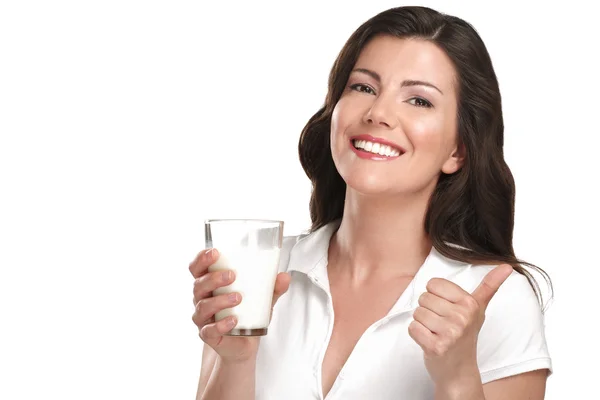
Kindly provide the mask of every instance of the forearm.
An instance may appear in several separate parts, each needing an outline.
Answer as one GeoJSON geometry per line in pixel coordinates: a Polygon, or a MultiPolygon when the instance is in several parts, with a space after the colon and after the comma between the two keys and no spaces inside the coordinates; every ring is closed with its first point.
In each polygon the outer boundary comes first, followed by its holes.
{"type": "Polygon", "coordinates": [[[485,400],[485,397],[481,377],[477,368],[474,368],[468,372],[460,374],[462,376],[453,377],[444,382],[436,383],[434,400],[485,400]]]}
{"type": "Polygon", "coordinates": [[[254,400],[255,396],[255,381],[256,361],[255,359],[242,363],[223,363],[221,359],[217,358],[214,368],[208,382],[205,390],[199,398],[201,400],[254,400]]]}

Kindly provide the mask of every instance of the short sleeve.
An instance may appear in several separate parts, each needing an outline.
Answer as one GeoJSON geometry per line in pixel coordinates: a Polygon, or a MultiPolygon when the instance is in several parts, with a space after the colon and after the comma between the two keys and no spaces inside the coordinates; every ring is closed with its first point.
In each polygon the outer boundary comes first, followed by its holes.
{"type": "Polygon", "coordinates": [[[478,363],[483,383],[535,370],[546,369],[552,374],[552,366],[545,335],[544,314],[536,296],[526,277],[514,271],[500,288],[490,302],[486,311],[486,318],[479,335],[478,342],[478,363]]]}

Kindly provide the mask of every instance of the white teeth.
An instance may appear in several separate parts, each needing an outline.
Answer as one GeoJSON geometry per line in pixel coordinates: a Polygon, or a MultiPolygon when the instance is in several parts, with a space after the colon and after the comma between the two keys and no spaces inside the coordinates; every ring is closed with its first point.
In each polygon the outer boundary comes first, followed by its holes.
{"type": "Polygon", "coordinates": [[[393,148],[387,145],[376,143],[371,142],[364,140],[355,140],[354,145],[356,148],[364,150],[372,153],[377,154],[384,156],[392,157],[399,156],[400,154],[399,150],[393,148]]]}

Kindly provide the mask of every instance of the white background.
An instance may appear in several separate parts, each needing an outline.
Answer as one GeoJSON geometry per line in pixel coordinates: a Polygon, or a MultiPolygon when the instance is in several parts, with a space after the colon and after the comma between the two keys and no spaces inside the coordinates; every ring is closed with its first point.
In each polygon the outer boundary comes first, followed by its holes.
{"type": "MultiPolygon", "coordinates": [[[[297,141],[302,127],[324,100],[329,69],[348,36],[368,17],[403,2],[393,1],[299,3],[167,1],[2,1],[0,16],[0,399],[193,399],[200,366],[201,344],[192,321],[192,280],[187,268],[197,251],[203,248],[203,219],[210,217],[276,218],[286,220],[286,234],[297,234],[309,227],[308,206],[310,187],[297,159],[297,141]]],[[[431,1],[420,3],[466,19],[478,29],[490,51],[501,86],[506,128],[506,157],[517,182],[515,245],[517,255],[546,269],[554,280],[556,297],[547,314],[547,335],[556,373],[549,379],[547,399],[589,398],[597,392],[598,335],[595,329],[600,262],[596,256],[599,224],[596,155],[600,146],[598,125],[599,63],[590,57],[598,52],[597,16],[575,1],[559,5],[521,1],[513,6],[501,2],[431,1]]]]}

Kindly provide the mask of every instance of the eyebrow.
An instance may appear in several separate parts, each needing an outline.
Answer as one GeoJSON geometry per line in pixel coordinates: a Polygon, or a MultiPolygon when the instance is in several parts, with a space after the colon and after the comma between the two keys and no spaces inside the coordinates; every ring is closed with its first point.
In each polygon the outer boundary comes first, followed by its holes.
{"type": "MultiPolygon", "coordinates": [[[[401,87],[420,86],[424,86],[432,88],[436,90],[443,95],[443,92],[439,88],[432,84],[428,82],[420,80],[404,80],[401,85],[401,87]]],[[[363,68],[356,68],[351,72],[359,72],[368,75],[374,79],[379,83],[381,82],[381,78],[379,74],[371,70],[363,68]]]]}

